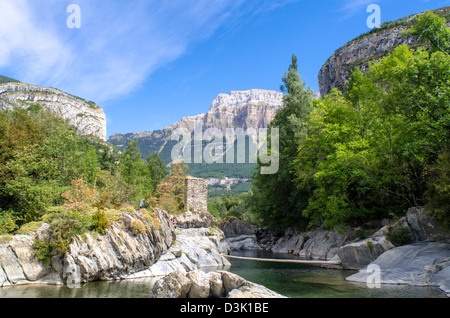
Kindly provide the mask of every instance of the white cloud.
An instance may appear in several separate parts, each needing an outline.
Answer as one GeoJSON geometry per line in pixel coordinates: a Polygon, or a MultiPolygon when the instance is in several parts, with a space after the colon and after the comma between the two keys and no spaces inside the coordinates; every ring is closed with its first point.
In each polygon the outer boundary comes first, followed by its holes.
{"type": "Polygon", "coordinates": [[[209,38],[217,29],[225,24],[238,25],[237,21],[244,16],[271,9],[298,0],[265,0],[255,1],[233,0],[136,0],[130,1],[114,0],[105,1],[81,0],[75,1],[81,8],[81,29],[67,29],[66,22],[68,15],[66,8],[73,1],[49,0],[0,0],[0,74],[5,71],[23,81],[34,84],[52,86],[100,103],[129,93],[138,88],[156,69],[181,56],[191,44],[209,38]]]}
{"type": "Polygon", "coordinates": [[[379,4],[383,1],[379,0],[345,0],[344,2],[343,0],[343,5],[340,10],[342,14],[342,18],[348,18],[356,14],[361,14],[366,12],[367,7],[371,4],[379,4]]]}

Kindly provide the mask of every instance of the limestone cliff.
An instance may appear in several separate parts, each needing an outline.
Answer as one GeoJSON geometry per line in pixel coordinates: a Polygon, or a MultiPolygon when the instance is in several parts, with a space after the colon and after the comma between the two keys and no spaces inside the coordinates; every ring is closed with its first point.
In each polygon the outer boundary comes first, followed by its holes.
{"type": "MultiPolygon", "coordinates": [[[[233,91],[228,94],[219,94],[211,104],[208,112],[201,114],[184,118],[170,126],[164,128],[164,129],[151,132],[144,132],[122,135],[124,134],[117,134],[110,137],[109,142],[117,145],[122,151],[128,145],[131,140],[137,140],[142,154],[144,158],[154,152],[158,152],[165,162],[170,161],[166,155],[171,153],[166,148],[171,145],[170,140],[172,133],[176,128],[183,127],[193,132],[195,122],[201,123],[204,133],[209,128],[217,128],[225,132],[225,128],[241,128],[245,130],[249,128],[266,128],[277,112],[283,105],[283,94],[275,91],[258,89],[252,89],[244,91],[233,91]]],[[[206,133],[203,137],[206,140],[213,138],[206,133]]]]}
{"type": "Polygon", "coordinates": [[[281,107],[282,105],[283,94],[279,92],[267,90],[257,89],[253,89],[245,91],[232,91],[228,94],[219,94],[213,102],[212,102],[210,110],[217,108],[223,107],[234,108],[250,104],[251,105],[266,105],[270,106],[281,107]]]}
{"type": "Polygon", "coordinates": [[[63,118],[68,119],[70,124],[76,126],[78,134],[83,135],[94,135],[106,141],[106,120],[104,111],[93,102],[88,102],[81,98],[73,96],[56,89],[43,87],[15,82],[9,82],[0,84],[0,110],[12,109],[17,107],[24,108],[28,107],[33,104],[38,104],[45,108],[54,112],[63,118]]]}
{"type": "MultiPolygon", "coordinates": [[[[320,93],[322,97],[328,94],[334,88],[344,91],[352,71],[358,66],[363,74],[368,68],[370,63],[380,60],[390,52],[400,45],[405,44],[411,47],[419,46],[419,42],[416,37],[408,36],[403,36],[402,32],[408,29],[412,24],[414,19],[418,15],[413,15],[391,22],[387,22],[380,27],[358,37],[337,50],[326,62],[322,67],[318,75],[320,93]]],[[[448,22],[447,23],[450,27],[450,7],[435,10],[434,13],[446,17],[448,22]]]]}

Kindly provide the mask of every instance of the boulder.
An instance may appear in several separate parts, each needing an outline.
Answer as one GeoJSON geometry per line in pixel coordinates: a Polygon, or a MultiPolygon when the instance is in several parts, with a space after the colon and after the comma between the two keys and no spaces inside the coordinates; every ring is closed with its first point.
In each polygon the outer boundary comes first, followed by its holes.
{"type": "Polygon", "coordinates": [[[208,212],[196,212],[186,211],[176,216],[177,227],[182,228],[195,228],[210,227],[213,223],[218,221],[208,212]]]}
{"type": "Polygon", "coordinates": [[[182,272],[175,272],[163,277],[156,282],[153,288],[151,297],[156,298],[200,298],[217,297],[240,298],[285,298],[285,297],[260,285],[249,282],[237,275],[224,271],[216,271],[206,274],[200,270],[196,270],[186,274],[182,272]]]}
{"type": "Polygon", "coordinates": [[[231,218],[227,218],[220,223],[219,227],[224,233],[227,238],[231,237],[235,237],[245,235],[255,235],[256,232],[258,228],[255,226],[245,222],[239,219],[234,217],[229,217],[231,218]]]}
{"type": "Polygon", "coordinates": [[[176,271],[169,274],[162,279],[157,280],[153,288],[152,293],[153,291],[152,298],[186,298],[188,295],[191,288],[192,283],[190,279],[186,277],[185,273],[178,271],[176,271]]]}
{"type": "Polygon", "coordinates": [[[446,293],[450,293],[450,244],[441,242],[421,242],[397,247],[385,252],[357,273],[346,278],[346,280],[357,282],[366,283],[372,273],[367,269],[377,265],[380,269],[380,283],[393,284],[405,284],[417,286],[436,286],[442,288],[446,293]]]}
{"type": "Polygon", "coordinates": [[[257,243],[255,235],[239,235],[241,236],[234,237],[230,237],[225,239],[226,242],[229,246],[231,250],[262,250],[261,246],[257,243]]]}
{"type": "Polygon", "coordinates": [[[31,237],[27,235],[16,235],[9,244],[10,248],[14,253],[20,265],[27,280],[36,281],[44,277],[50,273],[50,269],[44,266],[37,258],[34,254],[32,246],[33,245],[33,241],[31,237]]]}
{"type": "Polygon", "coordinates": [[[406,215],[406,220],[408,224],[415,242],[426,241],[441,241],[449,239],[449,235],[439,228],[439,227],[433,219],[428,210],[421,207],[415,207],[408,209],[406,215]]]}
{"type": "Polygon", "coordinates": [[[191,287],[189,291],[188,298],[205,298],[209,297],[210,293],[210,278],[206,273],[202,271],[196,270],[197,271],[192,271],[188,273],[187,273],[186,277],[191,281],[191,287]]]}
{"type": "Polygon", "coordinates": [[[380,255],[386,251],[390,249],[394,248],[394,245],[387,240],[385,236],[380,236],[382,237],[377,237],[363,240],[345,245],[338,250],[337,254],[341,262],[343,267],[347,269],[359,269],[365,266],[375,259],[380,255]]]}

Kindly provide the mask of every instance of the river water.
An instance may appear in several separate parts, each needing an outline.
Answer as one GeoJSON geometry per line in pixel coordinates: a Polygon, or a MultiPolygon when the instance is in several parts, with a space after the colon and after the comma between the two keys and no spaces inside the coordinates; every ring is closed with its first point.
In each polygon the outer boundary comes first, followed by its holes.
{"type": "MultiPolygon", "coordinates": [[[[228,270],[252,282],[263,285],[279,293],[292,298],[435,298],[446,297],[444,293],[436,287],[416,287],[404,285],[381,285],[381,288],[368,288],[366,284],[349,282],[344,279],[355,271],[325,269],[316,265],[285,263],[265,262],[235,259],[230,259],[232,266],[228,270]]],[[[80,288],[70,288],[66,286],[26,285],[0,288],[0,298],[149,298],[155,279],[140,279],[119,281],[93,282],[85,285],[80,288]]],[[[291,255],[252,251],[233,252],[233,255],[240,256],[270,258],[293,258],[291,255]]]]}

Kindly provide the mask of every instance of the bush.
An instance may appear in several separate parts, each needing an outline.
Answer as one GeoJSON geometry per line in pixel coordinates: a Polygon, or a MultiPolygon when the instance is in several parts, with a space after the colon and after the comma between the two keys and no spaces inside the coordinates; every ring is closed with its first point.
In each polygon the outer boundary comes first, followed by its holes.
{"type": "Polygon", "coordinates": [[[132,230],[134,235],[136,235],[140,234],[145,233],[147,229],[143,222],[139,220],[135,220],[131,222],[131,228],[132,230]]]}
{"type": "Polygon", "coordinates": [[[0,210],[0,235],[3,234],[7,234],[12,233],[18,229],[16,222],[18,218],[17,217],[13,211],[4,211],[0,210]]]}
{"type": "Polygon", "coordinates": [[[399,246],[404,245],[410,242],[411,241],[411,237],[409,231],[406,227],[398,227],[396,228],[391,228],[388,232],[387,237],[390,242],[395,246],[399,246]]]}

